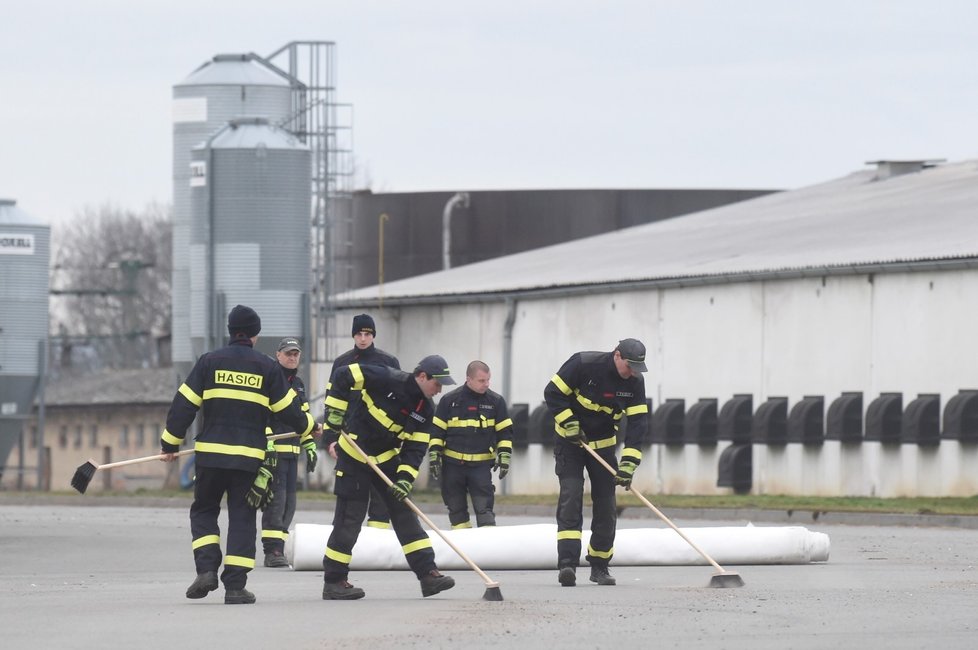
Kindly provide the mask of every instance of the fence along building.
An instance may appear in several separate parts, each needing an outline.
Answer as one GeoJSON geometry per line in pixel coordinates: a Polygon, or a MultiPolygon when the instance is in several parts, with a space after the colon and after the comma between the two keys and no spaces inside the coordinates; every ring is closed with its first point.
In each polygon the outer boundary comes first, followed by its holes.
{"type": "Polygon", "coordinates": [[[841,495],[970,495],[978,492],[975,397],[978,342],[972,327],[978,308],[969,298],[978,294],[978,165],[971,161],[936,166],[927,161],[880,161],[872,168],[816,185],[554,246],[341,294],[337,304],[350,313],[372,308],[387,349],[395,349],[406,365],[437,348],[456,369],[477,358],[491,365],[494,388],[529,410],[526,444],[503,488],[517,492],[553,492],[556,486],[547,449],[546,418],[539,413],[543,389],[553,372],[572,352],[585,349],[609,350],[624,336],[641,338],[649,348],[647,391],[655,409],[643,464],[635,477],[638,489],[680,493],[720,493],[734,490],[767,493],[841,495]],[[712,440],[710,421],[715,407],[717,440],[712,440]]]}

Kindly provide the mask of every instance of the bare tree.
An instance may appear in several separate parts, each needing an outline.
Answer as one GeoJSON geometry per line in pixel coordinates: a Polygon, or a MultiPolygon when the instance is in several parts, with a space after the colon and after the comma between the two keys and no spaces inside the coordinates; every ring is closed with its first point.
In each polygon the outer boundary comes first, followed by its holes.
{"type": "Polygon", "coordinates": [[[83,209],[71,222],[52,228],[52,322],[54,326],[52,366],[62,372],[87,371],[103,368],[129,368],[150,367],[160,365],[160,342],[169,342],[171,315],[171,268],[172,224],[169,206],[150,204],[141,213],[108,205],[83,209]]]}

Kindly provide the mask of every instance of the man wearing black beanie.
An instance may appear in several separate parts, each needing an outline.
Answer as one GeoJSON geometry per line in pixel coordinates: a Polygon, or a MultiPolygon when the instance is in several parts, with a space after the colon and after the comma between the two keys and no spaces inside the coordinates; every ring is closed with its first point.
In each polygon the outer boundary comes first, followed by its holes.
{"type": "MultiPolygon", "coordinates": [[[[333,381],[339,368],[352,364],[387,366],[396,369],[400,369],[399,361],[396,357],[374,346],[376,328],[374,320],[369,314],[360,314],[353,317],[352,334],[354,341],[354,348],[342,354],[336,358],[331,369],[329,382],[327,384],[324,399],[328,399],[333,381]]],[[[372,488],[366,526],[376,528],[390,528],[390,517],[384,502],[376,491],[372,488]]],[[[336,446],[337,440],[335,434],[330,434],[324,430],[324,444],[333,460],[337,458],[336,446]]]]}
{"type": "Polygon", "coordinates": [[[222,561],[221,541],[218,520],[222,501],[227,494],[228,528],[221,580],[225,585],[225,604],[248,604],[256,602],[255,595],[245,588],[248,573],[255,565],[256,539],[256,510],[265,508],[272,499],[272,472],[276,463],[274,448],[265,435],[266,422],[272,414],[302,436],[307,436],[314,428],[314,419],[302,409],[302,403],[274,360],[253,348],[262,325],[258,314],[249,307],[237,304],[228,315],[229,345],[202,355],[174,396],[161,437],[161,449],[166,462],[172,462],[198,412],[204,405],[202,425],[194,443],[196,474],[193,503],[190,512],[192,544],[197,576],[186,592],[187,598],[200,599],[218,588],[218,571],[222,561]]]}

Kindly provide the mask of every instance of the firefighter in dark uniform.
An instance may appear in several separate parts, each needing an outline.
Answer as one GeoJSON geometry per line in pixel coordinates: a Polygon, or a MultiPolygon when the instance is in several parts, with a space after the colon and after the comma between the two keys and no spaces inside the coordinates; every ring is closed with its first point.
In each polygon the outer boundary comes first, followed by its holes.
{"type": "Polygon", "coordinates": [[[449,519],[453,529],[471,528],[468,501],[470,496],[478,527],[495,526],[494,489],[490,470],[499,469],[499,478],[503,479],[509,471],[512,448],[512,421],[509,417],[506,402],[502,396],[489,389],[490,375],[489,367],[483,361],[472,361],[467,367],[465,384],[442,397],[436,409],[434,420],[435,427],[429,450],[429,465],[433,478],[440,479],[443,500],[449,511],[449,519]]]}
{"type": "Polygon", "coordinates": [[[218,517],[223,497],[227,495],[228,533],[221,580],[225,587],[225,604],[249,604],[255,602],[255,595],[245,588],[248,572],[255,566],[256,510],[267,505],[272,497],[271,481],[275,455],[264,433],[268,417],[274,414],[303,437],[314,429],[314,419],[304,411],[295,391],[289,388],[278,365],[268,356],[253,349],[261,326],[259,315],[249,307],[238,305],[228,315],[229,345],[201,356],[174,397],[161,438],[161,447],[165,461],[172,461],[198,411],[202,410],[202,423],[194,444],[196,475],[193,503],[190,512],[193,552],[198,576],[185,593],[188,598],[200,599],[218,588],[217,570],[223,562],[218,517]]]}
{"type": "Polygon", "coordinates": [[[433,412],[432,397],[441,391],[442,384],[453,384],[447,364],[442,357],[435,355],[423,358],[412,374],[388,367],[353,364],[337,369],[327,403],[326,437],[336,438],[345,422],[350,436],[393,483],[390,487],[367,465],[366,460],[342,437],[338,438],[338,453],[334,491],[337,496],[332,529],[325,551],[323,600],[352,600],[364,597],[364,591],[348,582],[349,565],[367,508],[370,486],[376,487],[388,507],[392,526],[410,567],[419,579],[423,597],[431,596],[454,586],[454,580],[438,571],[430,539],[420,525],[418,518],[403,502],[411,490],[430,440],[429,429],[433,412]],[[351,404],[349,399],[360,390],[360,400],[351,404]]]}
{"type": "MultiPolygon", "coordinates": [[[[305,457],[307,472],[314,472],[318,459],[315,436],[321,436],[321,427],[317,424],[315,429],[306,436],[276,440],[274,444],[277,460],[273,481],[273,492],[275,497],[263,512],[261,536],[264,554],[264,566],[273,568],[288,567],[288,562],[284,555],[284,546],[295,511],[298,471],[298,460],[300,453],[305,457]]],[[[286,336],[280,342],[275,356],[288,385],[297,393],[304,412],[309,413],[309,406],[304,383],[297,373],[301,355],[301,349],[298,339],[286,336]]],[[[265,434],[280,434],[294,431],[288,424],[276,416],[272,416],[265,434]]]]}
{"type": "MultiPolygon", "coordinates": [[[[400,364],[396,357],[375,346],[376,327],[373,318],[367,314],[360,314],[354,317],[352,325],[352,334],[354,341],[354,347],[336,358],[332,366],[325,396],[328,400],[334,376],[339,368],[353,364],[385,366],[400,370],[400,364]]],[[[367,517],[367,527],[390,529],[390,518],[383,500],[375,488],[371,488],[367,517]]],[[[335,442],[328,447],[328,452],[332,458],[337,459],[335,442]]]]}
{"type": "Polygon", "coordinates": [[[644,380],[641,373],[647,371],[644,345],[636,339],[623,339],[612,352],[579,352],[570,357],[551,379],[544,392],[545,401],[554,418],[557,437],[554,451],[556,472],[560,486],[556,516],[557,524],[558,581],[564,586],[575,586],[582,542],[584,469],[591,481],[592,511],[591,535],[586,558],[591,567],[590,580],[600,585],[615,585],[615,580],[607,570],[613,551],[617,517],[615,491],[615,484],[628,488],[642,456],[640,449],[642,433],[646,428],[649,410],[645,396],[644,380]],[[620,463],[615,457],[619,421],[627,414],[628,420],[620,463]],[[613,467],[617,466],[617,474],[613,476],[582,447],[586,443],[613,467]]]}

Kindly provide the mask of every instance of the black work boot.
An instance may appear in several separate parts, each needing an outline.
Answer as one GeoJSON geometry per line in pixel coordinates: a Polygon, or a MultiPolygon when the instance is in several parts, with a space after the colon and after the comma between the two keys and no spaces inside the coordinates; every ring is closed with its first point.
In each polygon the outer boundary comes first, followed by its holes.
{"type": "Polygon", "coordinates": [[[609,572],[607,566],[596,565],[592,565],[590,577],[590,581],[599,584],[597,585],[612,586],[616,585],[616,580],[609,572]]]}
{"type": "Polygon", "coordinates": [[[217,589],[218,585],[218,577],[216,571],[208,571],[198,575],[194,582],[189,586],[186,592],[186,597],[190,599],[200,599],[205,597],[208,593],[217,589]]]}
{"type": "Polygon", "coordinates": [[[572,587],[576,585],[576,569],[571,566],[564,566],[559,569],[558,576],[558,580],[561,585],[567,587],[572,587]]]}
{"type": "Polygon", "coordinates": [[[225,596],[225,604],[252,604],[256,602],[256,598],[254,594],[243,587],[239,589],[226,589],[225,596]]]}
{"type": "Polygon", "coordinates": [[[344,580],[337,583],[325,582],[322,597],[325,600],[356,600],[364,597],[365,593],[363,589],[355,587],[348,581],[344,580]]]}
{"type": "Polygon", "coordinates": [[[423,597],[428,597],[449,589],[455,586],[455,582],[453,578],[441,574],[437,569],[433,569],[419,579],[422,591],[423,597]]]}
{"type": "Polygon", "coordinates": [[[264,559],[264,567],[274,568],[287,567],[289,566],[288,560],[284,556],[281,551],[277,549],[265,554],[264,559]]]}

